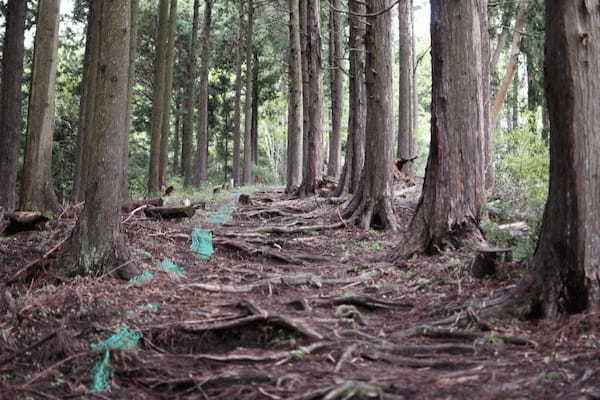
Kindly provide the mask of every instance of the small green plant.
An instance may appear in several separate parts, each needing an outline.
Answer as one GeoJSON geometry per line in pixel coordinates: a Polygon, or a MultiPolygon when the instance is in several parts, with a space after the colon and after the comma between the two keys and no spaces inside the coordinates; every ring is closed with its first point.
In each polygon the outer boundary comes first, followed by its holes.
{"type": "Polygon", "coordinates": [[[290,352],[291,360],[293,361],[297,361],[303,358],[303,357],[311,354],[311,350],[305,346],[301,346],[296,349],[297,350],[293,350],[290,352]]]}

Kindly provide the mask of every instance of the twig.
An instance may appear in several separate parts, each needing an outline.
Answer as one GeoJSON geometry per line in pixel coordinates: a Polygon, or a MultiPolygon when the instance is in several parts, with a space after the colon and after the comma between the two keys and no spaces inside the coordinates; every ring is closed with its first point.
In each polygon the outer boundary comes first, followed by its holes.
{"type": "Polygon", "coordinates": [[[127,218],[120,223],[124,224],[125,223],[135,215],[136,213],[149,207],[148,203],[143,205],[137,208],[130,212],[127,218]]]}
{"type": "Polygon", "coordinates": [[[335,367],[334,372],[337,372],[336,373],[340,371],[342,367],[344,362],[351,358],[354,352],[358,346],[358,344],[352,344],[343,353],[335,367]]]}

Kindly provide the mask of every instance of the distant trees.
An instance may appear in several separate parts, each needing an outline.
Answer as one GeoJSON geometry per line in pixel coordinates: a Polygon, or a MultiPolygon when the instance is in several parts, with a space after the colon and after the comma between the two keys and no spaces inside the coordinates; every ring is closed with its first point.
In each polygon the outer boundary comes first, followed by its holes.
{"type": "Polygon", "coordinates": [[[334,10],[340,8],[340,0],[333,0],[329,15],[329,53],[330,75],[331,101],[331,131],[329,137],[329,154],[327,168],[327,175],[337,178],[339,174],[340,164],[341,140],[341,124],[343,100],[343,77],[341,69],[342,57],[342,29],[340,13],[334,10]]]}
{"type": "MultiPolygon", "coordinates": [[[[400,60],[399,64],[400,68],[398,98],[398,139],[396,157],[399,159],[409,159],[415,155],[414,131],[416,122],[416,89],[415,82],[413,18],[413,0],[405,0],[398,3],[399,26],[399,56],[400,60]]],[[[403,172],[409,172],[411,163],[405,163],[403,172]]]]}
{"type": "Polygon", "coordinates": [[[16,206],[16,196],[17,164],[19,152],[19,139],[21,132],[22,91],[21,87],[24,67],[24,42],[27,2],[22,0],[9,0],[6,6],[6,30],[4,38],[0,95],[0,188],[0,207],[11,212],[16,206]]]}
{"type": "Polygon", "coordinates": [[[32,78],[29,100],[29,105],[27,121],[27,139],[21,188],[20,209],[43,211],[56,211],[60,207],[54,191],[53,180],[51,172],[55,113],[56,77],[60,0],[40,0],[38,4],[37,26],[35,39],[32,78]]]}
{"type": "Polygon", "coordinates": [[[247,185],[252,184],[252,138],[251,134],[252,128],[252,114],[253,86],[252,71],[253,49],[254,9],[254,4],[253,0],[247,0],[247,6],[246,43],[246,84],[245,107],[244,111],[245,115],[244,134],[244,159],[242,171],[242,184],[247,185]]]}
{"type": "Polygon", "coordinates": [[[303,122],[302,79],[301,43],[300,34],[300,15],[299,0],[289,0],[289,36],[290,46],[288,58],[289,62],[288,110],[287,154],[287,176],[286,187],[288,193],[293,193],[300,185],[302,178],[303,122]]]}

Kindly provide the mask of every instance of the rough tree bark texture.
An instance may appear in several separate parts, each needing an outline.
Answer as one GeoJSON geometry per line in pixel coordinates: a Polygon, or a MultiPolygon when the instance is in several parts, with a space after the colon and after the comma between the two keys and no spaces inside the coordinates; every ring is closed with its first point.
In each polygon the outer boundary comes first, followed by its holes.
{"type": "Polygon", "coordinates": [[[120,180],[122,156],[120,149],[127,131],[125,124],[128,96],[129,57],[130,35],[129,29],[131,8],[129,0],[116,1],[100,0],[98,4],[100,23],[100,54],[97,80],[95,110],[96,133],[92,141],[95,151],[87,156],[92,157],[86,188],[86,202],[79,220],[66,244],[62,254],[61,264],[69,275],[101,274],[120,264],[127,256],[119,231],[120,187],[114,184],[120,180]]]}
{"type": "Polygon", "coordinates": [[[6,28],[4,39],[0,96],[0,188],[0,207],[9,212],[14,210],[16,206],[16,195],[17,163],[19,152],[19,140],[21,133],[22,85],[24,54],[24,38],[27,2],[20,0],[9,0],[6,6],[6,28]]]}
{"type": "Polygon", "coordinates": [[[546,0],[546,42],[545,87],[550,119],[550,191],[544,214],[538,245],[533,261],[534,271],[528,286],[516,297],[511,298],[513,309],[521,316],[535,314],[547,317],[555,317],[560,313],[577,313],[587,308],[600,310],[600,216],[598,209],[600,198],[600,133],[599,129],[600,123],[600,42],[595,34],[600,31],[600,0],[546,0]]]}
{"type": "Polygon", "coordinates": [[[488,78],[485,74],[482,38],[482,4],[480,0],[451,1],[433,0],[431,4],[432,66],[431,144],[422,195],[405,240],[398,250],[400,256],[408,256],[417,252],[434,252],[447,247],[460,247],[467,243],[482,241],[479,225],[482,206],[484,202],[484,142],[486,125],[485,100],[485,83],[488,78]]]}
{"type": "MultiPolygon", "coordinates": [[[[409,159],[413,157],[415,152],[414,136],[415,100],[415,85],[413,43],[413,0],[404,0],[399,3],[399,57],[400,61],[399,90],[399,100],[398,105],[399,109],[398,120],[399,127],[396,157],[399,159],[409,159]]],[[[412,162],[406,162],[403,167],[403,172],[410,173],[412,162]]]]}
{"type": "Polygon", "coordinates": [[[348,8],[353,13],[348,16],[349,28],[350,67],[349,80],[349,106],[348,125],[349,129],[346,148],[346,158],[340,181],[335,193],[338,197],[344,192],[355,193],[359,184],[365,157],[366,94],[365,77],[365,34],[366,20],[360,16],[366,14],[366,7],[364,2],[356,0],[349,0],[348,8]]]}
{"type": "Polygon", "coordinates": [[[253,52],[253,68],[252,72],[253,80],[252,89],[253,87],[252,98],[253,96],[252,105],[251,143],[252,155],[251,159],[253,165],[257,165],[259,157],[259,140],[258,142],[259,134],[258,130],[259,120],[259,116],[258,112],[259,108],[260,88],[259,82],[260,72],[260,61],[257,49],[255,48],[253,52]]]}
{"type": "Polygon", "coordinates": [[[38,5],[37,28],[34,47],[33,72],[29,102],[27,126],[27,139],[23,171],[20,203],[23,210],[46,211],[55,211],[60,208],[53,188],[51,171],[56,89],[55,90],[58,49],[58,36],[60,0],[41,0],[38,5]]]}
{"type": "Polygon", "coordinates": [[[309,37],[308,30],[308,0],[300,0],[300,26],[301,48],[302,81],[303,107],[303,145],[302,174],[303,182],[306,177],[308,169],[308,152],[309,140],[310,118],[310,112],[309,108],[310,98],[308,52],[307,54],[309,37]]]}
{"type": "Polygon", "coordinates": [[[248,17],[246,29],[246,84],[244,140],[243,185],[250,185],[252,182],[252,142],[251,138],[252,118],[253,83],[252,70],[253,39],[254,7],[253,0],[248,0],[248,17]]]}
{"type": "Polygon", "coordinates": [[[89,148],[89,142],[94,133],[95,124],[93,118],[94,118],[97,66],[99,47],[99,43],[98,6],[96,2],[91,2],[89,7],[87,20],[86,43],[82,83],[82,92],[80,100],[78,137],[77,140],[76,161],[73,185],[72,197],[73,203],[78,203],[84,200],[85,196],[85,189],[88,171],[89,159],[86,154],[89,148]]]}
{"type": "Polygon", "coordinates": [[[160,193],[159,169],[160,167],[160,155],[163,115],[165,111],[164,102],[165,75],[167,67],[166,64],[168,42],[169,0],[160,0],[159,18],[158,25],[159,23],[158,35],[155,48],[156,49],[155,68],[153,85],[151,125],[151,138],[150,159],[148,181],[148,194],[160,193]]]}
{"type": "Polygon", "coordinates": [[[193,11],[193,19],[187,68],[187,83],[184,90],[184,108],[182,140],[182,165],[184,180],[184,187],[191,187],[193,184],[193,155],[194,101],[196,75],[197,55],[197,40],[199,25],[199,10],[200,0],[194,0],[193,11]]]}
{"type": "Polygon", "coordinates": [[[341,140],[341,124],[343,100],[342,93],[343,89],[342,72],[340,67],[343,56],[341,38],[342,36],[341,17],[339,12],[333,9],[340,9],[340,0],[332,0],[333,8],[330,9],[329,29],[330,82],[331,88],[331,130],[329,138],[329,155],[327,168],[327,175],[332,177],[337,178],[339,174],[340,164],[341,140]]]}
{"type": "Polygon", "coordinates": [[[307,0],[308,6],[306,11],[307,27],[308,32],[306,56],[308,67],[308,88],[309,92],[308,96],[309,100],[308,107],[308,134],[305,138],[308,142],[307,154],[305,156],[307,164],[300,195],[304,196],[316,193],[318,184],[321,174],[322,118],[323,91],[321,61],[321,29],[320,2],[317,0],[307,0]]]}
{"type": "Polygon", "coordinates": [[[288,126],[287,149],[287,176],[286,189],[287,193],[292,193],[300,186],[302,179],[303,122],[302,66],[301,53],[299,6],[300,0],[288,0],[290,17],[289,22],[290,47],[289,52],[289,78],[288,101],[288,126]]]}
{"type": "Polygon", "coordinates": [[[234,143],[233,147],[233,174],[234,186],[237,187],[241,185],[242,178],[241,167],[241,101],[242,79],[242,68],[243,58],[241,42],[242,43],[243,20],[244,12],[243,2],[239,2],[239,20],[237,37],[236,58],[236,68],[235,91],[235,106],[233,128],[233,139],[234,143]]]}
{"type": "Polygon", "coordinates": [[[166,57],[165,81],[163,98],[164,106],[164,111],[162,115],[160,152],[159,161],[159,188],[164,187],[167,179],[168,151],[169,138],[171,131],[170,121],[171,113],[173,78],[174,65],[175,47],[177,12],[177,0],[171,0],[169,14],[168,41],[166,57]]]}
{"type": "Polygon", "coordinates": [[[390,6],[392,0],[369,0],[367,4],[366,12],[377,16],[368,18],[367,23],[365,40],[366,46],[366,77],[367,111],[366,130],[367,134],[365,163],[361,177],[360,184],[350,203],[343,213],[344,217],[355,220],[360,227],[364,229],[375,228],[389,230],[396,230],[395,218],[392,206],[392,185],[391,166],[393,162],[393,101],[392,94],[393,82],[391,40],[391,12],[379,13],[390,6]]]}
{"type": "Polygon", "coordinates": [[[127,133],[123,136],[122,153],[122,169],[121,188],[122,192],[121,199],[124,203],[129,197],[128,169],[129,157],[129,132],[131,131],[131,127],[133,94],[133,90],[135,79],[135,66],[137,55],[138,14],[139,6],[139,0],[131,0],[131,8],[130,15],[131,19],[130,24],[130,50],[129,65],[128,88],[128,94],[126,120],[126,127],[127,133]]]}
{"type": "Polygon", "coordinates": [[[210,66],[211,42],[210,36],[211,32],[212,12],[213,0],[205,0],[205,7],[204,24],[202,38],[201,66],[200,77],[200,84],[198,108],[197,145],[197,151],[195,177],[195,186],[198,187],[206,181],[207,177],[208,141],[208,82],[210,66]]]}

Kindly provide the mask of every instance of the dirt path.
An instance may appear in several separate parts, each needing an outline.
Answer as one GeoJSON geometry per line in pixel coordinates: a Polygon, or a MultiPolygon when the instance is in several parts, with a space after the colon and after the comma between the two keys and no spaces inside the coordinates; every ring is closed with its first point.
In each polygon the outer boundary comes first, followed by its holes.
{"type": "MultiPolygon", "coordinates": [[[[137,265],[143,273],[132,283],[109,278],[65,279],[50,263],[38,265],[30,276],[2,289],[0,304],[0,398],[63,399],[67,398],[164,399],[507,399],[600,399],[600,314],[587,313],[553,324],[512,321],[482,321],[472,310],[464,324],[429,325],[454,314],[472,301],[511,288],[525,268],[516,264],[504,265],[497,280],[474,280],[465,266],[469,256],[458,252],[413,259],[399,266],[386,261],[403,234],[365,232],[344,225],[334,200],[321,199],[293,200],[278,192],[258,192],[251,196],[253,204],[236,207],[233,220],[218,226],[212,218],[229,202],[222,203],[184,225],[133,218],[123,224],[137,265]],[[190,247],[193,228],[212,229],[216,251],[209,261],[202,261],[190,247]],[[94,367],[106,358],[110,391],[93,392],[94,367]],[[93,346],[120,332],[133,332],[136,339],[123,346],[93,346]]],[[[63,239],[75,220],[64,218],[42,233],[26,233],[0,241],[0,279],[5,283],[29,262],[37,259],[63,239]]],[[[411,202],[400,201],[395,205],[402,225],[406,226],[412,212],[411,202]]]]}

